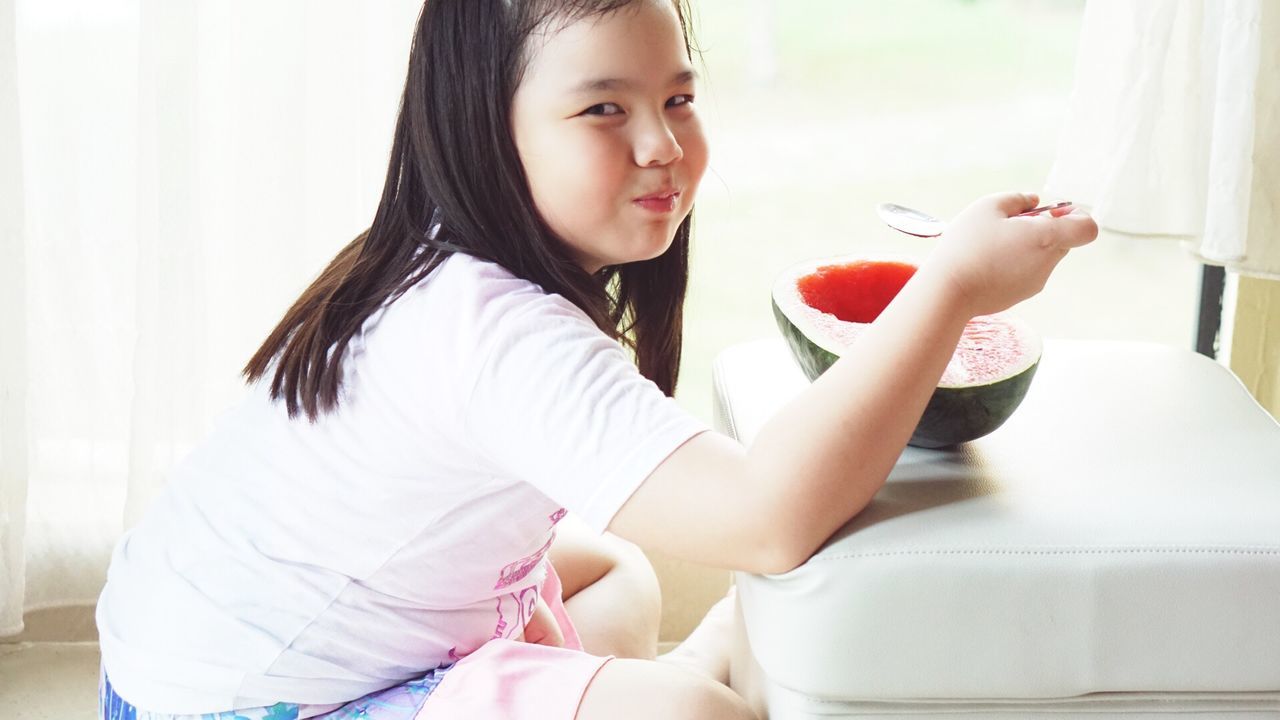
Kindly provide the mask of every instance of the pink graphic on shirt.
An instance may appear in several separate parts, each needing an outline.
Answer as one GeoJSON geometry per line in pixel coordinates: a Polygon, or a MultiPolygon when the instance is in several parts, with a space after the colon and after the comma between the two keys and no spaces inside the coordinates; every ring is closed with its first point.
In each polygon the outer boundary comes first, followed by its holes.
{"type": "Polygon", "coordinates": [[[536,608],[539,591],[537,587],[524,588],[516,599],[520,605],[521,611],[521,627],[526,626],[531,621],[536,608]]]}
{"type": "Polygon", "coordinates": [[[521,581],[538,565],[550,547],[555,537],[555,533],[553,531],[545,544],[533,554],[516,562],[509,564],[502,569],[499,579],[493,589],[501,590],[521,581]]]}
{"type": "Polygon", "coordinates": [[[493,635],[493,639],[504,638],[506,630],[508,626],[502,611],[503,596],[496,599],[496,609],[498,618],[493,635]]]}
{"type": "Polygon", "coordinates": [[[538,592],[538,587],[530,587],[523,590],[518,594],[512,593],[496,598],[496,606],[498,618],[492,639],[508,638],[522,631],[531,619],[536,607],[538,592]],[[516,603],[517,615],[513,623],[509,625],[502,610],[503,602],[509,598],[516,603]]]}

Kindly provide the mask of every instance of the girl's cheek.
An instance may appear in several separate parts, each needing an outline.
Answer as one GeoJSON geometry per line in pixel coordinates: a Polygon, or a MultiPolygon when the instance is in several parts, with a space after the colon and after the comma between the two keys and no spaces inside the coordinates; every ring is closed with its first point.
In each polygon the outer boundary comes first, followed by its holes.
{"type": "Polygon", "coordinates": [[[577,149],[579,162],[573,165],[585,174],[579,181],[586,183],[600,191],[608,191],[608,186],[623,180],[633,166],[634,159],[633,150],[625,139],[616,137],[599,138],[577,149]]]}
{"type": "Polygon", "coordinates": [[[705,170],[709,160],[709,151],[706,140],[699,128],[696,132],[692,132],[680,140],[686,166],[691,175],[700,178],[705,170]]]}
{"type": "Polygon", "coordinates": [[[705,156],[707,143],[704,131],[699,116],[695,113],[690,113],[687,117],[674,126],[678,138],[685,149],[686,155],[698,152],[705,156]]]}

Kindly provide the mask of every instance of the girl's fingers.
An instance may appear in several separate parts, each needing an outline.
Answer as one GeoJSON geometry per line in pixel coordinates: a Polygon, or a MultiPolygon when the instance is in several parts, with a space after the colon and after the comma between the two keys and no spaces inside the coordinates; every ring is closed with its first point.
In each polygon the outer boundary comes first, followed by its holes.
{"type": "Polygon", "coordinates": [[[1008,217],[1033,209],[1037,206],[1039,198],[1036,193],[1002,193],[990,197],[994,202],[996,209],[1008,217]]]}
{"type": "Polygon", "coordinates": [[[1066,250],[1087,244],[1096,238],[1098,231],[1097,223],[1085,210],[1073,205],[1056,209],[1027,218],[1041,227],[1048,235],[1041,235],[1041,242],[1059,249],[1066,250]]]}
{"type": "Polygon", "coordinates": [[[1083,212],[1074,212],[1060,217],[1054,221],[1059,227],[1060,232],[1058,233],[1060,246],[1068,248],[1078,247],[1092,242],[1098,234],[1098,227],[1095,220],[1089,215],[1083,212]]]}
{"type": "Polygon", "coordinates": [[[526,643],[562,647],[564,643],[563,633],[549,607],[543,598],[539,595],[530,618],[526,624],[521,639],[526,643]]]}

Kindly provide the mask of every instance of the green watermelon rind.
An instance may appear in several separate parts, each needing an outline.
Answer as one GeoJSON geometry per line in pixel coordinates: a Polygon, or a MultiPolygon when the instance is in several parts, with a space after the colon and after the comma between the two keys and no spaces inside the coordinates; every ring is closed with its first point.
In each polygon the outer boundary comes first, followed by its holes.
{"type": "Polygon", "coordinates": [[[807,377],[811,382],[837,361],[838,355],[820,346],[804,334],[797,325],[790,320],[776,302],[773,302],[773,309],[779,328],[786,339],[794,357],[807,377]]]}
{"type": "MultiPolygon", "coordinates": [[[[1008,420],[1024,398],[1038,367],[1042,349],[1037,334],[1024,324],[1018,323],[1020,332],[1031,335],[1027,340],[1034,340],[1033,357],[1027,367],[1009,376],[992,382],[957,386],[940,386],[935,389],[908,444],[917,447],[932,449],[948,447],[980,438],[994,431],[1008,420]]],[[[788,316],[778,299],[783,292],[793,295],[786,302],[801,303],[795,290],[795,283],[801,277],[814,271],[820,266],[866,260],[885,260],[918,264],[911,260],[898,257],[889,258],[844,256],[807,262],[790,267],[780,275],[773,292],[772,307],[776,322],[800,368],[811,382],[833,365],[839,357],[838,353],[821,345],[802,330],[799,323],[788,316]]]]}
{"type": "Polygon", "coordinates": [[[1015,375],[989,384],[960,387],[939,387],[934,391],[908,444],[913,446],[932,449],[952,446],[988,435],[1006,422],[1022,401],[1040,364],[1038,358],[1030,367],[1015,375]]]}

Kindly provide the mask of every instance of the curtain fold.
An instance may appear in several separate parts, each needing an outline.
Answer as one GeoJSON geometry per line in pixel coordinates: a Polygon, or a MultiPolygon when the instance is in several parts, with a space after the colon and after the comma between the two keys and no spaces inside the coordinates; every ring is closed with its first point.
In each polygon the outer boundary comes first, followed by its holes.
{"type": "Polygon", "coordinates": [[[23,246],[24,198],[22,180],[22,156],[19,125],[14,0],[0,0],[0,636],[17,632],[22,626],[22,601],[25,585],[25,512],[27,488],[26,388],[20,380],[27,375],[26,351],[25,254],[23,246]]]}
{"type": "Polygon", "coordinates": [[[1280,4],[1269,0],[1130,0],[1123,2],[1089,0],[1083,20],[1074,88],[1056,158],[1045,192],[1089,205],[1101,226],[1131,234],[1176,236],[1204,261],[1250,275],[1280,278],[1280,128],[1280,4]]]}
{"type": "Polygon", "coordinates": [[[20,631],[24,612],[75,605],[91,609],[102,586],[111,549],[122,531],[137,522],[173,467],[244,391],[238,371],[301,289],[336,251],[369,225],[380,193],[419,0],[356,4],[334,0],[226,0],[0,0],[0,321],[0,637],[20,631]]]}

